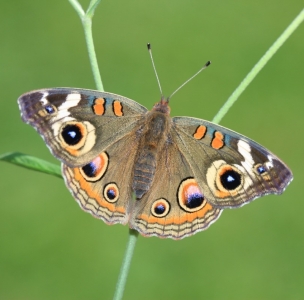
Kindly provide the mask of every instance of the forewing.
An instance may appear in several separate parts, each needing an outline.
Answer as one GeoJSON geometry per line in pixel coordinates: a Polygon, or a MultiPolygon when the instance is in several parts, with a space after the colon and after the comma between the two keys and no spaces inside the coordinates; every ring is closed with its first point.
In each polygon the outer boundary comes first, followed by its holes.
{"type": "Polygon", "coordinates": [[[119,140],[124,136],[133,131],[139,121],[148,110],[136,102],[125,97],[109,93],[95,91],[82,89],[68,88],[56,88],[54,89],[46,89],[29,92],[21,96],[18,101],[23,120],[31,125],[38,131],[45,141],[52,153],[65,164],[71,167],[85,165],[91,161],[96,157],[105,149],[119,140]]]}
{"type": "Polygon", "coordinates": [[[292,179],[292,174],[290,169],[277,157],[265,148],[257,143],[244,136],[218,125],[199,119],[184,117],[176,117],[172,119],[174,125],[171,129],[175,132],[176,142],[179,149],[184,155],[198,181],[199,186],[204,190],[206,199],[210,203],[215,206],[220,208],[239,207],[258,197],[268,194],[281,194],[292,179]]]}

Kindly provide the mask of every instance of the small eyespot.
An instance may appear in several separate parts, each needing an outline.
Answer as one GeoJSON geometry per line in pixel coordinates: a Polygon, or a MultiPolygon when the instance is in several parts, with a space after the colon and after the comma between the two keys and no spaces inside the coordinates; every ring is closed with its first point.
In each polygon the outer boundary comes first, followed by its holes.
{"type": "Polygon", "coordinates": [[[114,183],[109,183],[104,187],[104,191],[103,193],[106,200],[111,203],[115,203],[118,200],[119,196],[119,190],[116,184],[114,183]]]}
{"type": "Polygon", "coordinates": [[[188,212],[194,212],[199,210],[203,207],[205,206],[206,202],[203,194],[194,178],[187,178],[182,181],[178,189],[178,202],[182,209],[183,209],[188,212]]]}
{"type": "Polygon", "coordinates": [[[44,108],[47,114],[51,115],[52,114],[56,112],[56,109],[53,105],[49,104],[44,107],[44,108]]]}
{"type": "MultiPolygon", "coordinates": [[[[269,172],[268,166],[269,162],[266,162],[263,164],[260,163],[255,165],[253,169],[254,170],[256,175],[260,177],[260,179],[264,180],[265,181],[271,181],[271,178],[269,172]]],[[[272,166],[272,161],[271,164],[272,166]]]]}
{"type": "Polygon", "coordinates": [[[151,207],[151,211],[152,215],[159,218],[167,216],[170,210],[170,204],[166,199],[162,198],[159,199],[155,201],[154,202],[151,207]]]}
{"type": "Polygon", "coordinates": [[[267,172],[267,171],[264,165],[260,164],[259,164],[255,166],[255,168],[258,174],[262,175],[263,174],[267,172]]]}
{"type": "Polygon", "coordinates": [[[80,168],[80,171],[82,175],[87,181],[94,182],[100,180],[105,173],[107,169],[109,159],[107,154],[108,153],[104,152],[97,157],[89,163],[86,165],[80,168]]]}
{"type": "Polygon", "coordinates": [[[76,145],[80,142],[83,137],[83,134],[80,126],[77,125],[79,124],[69,124],[62,128],[61,135],[63,139],[67,145],[72,146],[76,145]]]}

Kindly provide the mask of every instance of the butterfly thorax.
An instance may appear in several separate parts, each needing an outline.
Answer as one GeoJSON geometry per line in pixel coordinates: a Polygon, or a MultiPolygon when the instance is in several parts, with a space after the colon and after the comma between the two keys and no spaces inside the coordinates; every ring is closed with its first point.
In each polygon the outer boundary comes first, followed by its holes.
{"type": "Polygon", "coordinates": [[[145,117],[144,123],[140,136],[139,149],[135,160],[134,169],[134,173],[132,187],[137,199],[139,199],[149,190],[152,185],[159,156],[163,154],[163,147],[168,138],[168,134],[171,127],[171,120],[169,116],[170,107],[159,102],[154,107],[145,117]]]}
{"type": "Polygon", "coordinates": [[[163,96],[160,101],[155,104],[152,109],[152,113],[154,111],[160,112],[166,115],[169,115],[170,113],[170,108],[168,104],[169,104],[168,100],[166,100],[163,96]]]}

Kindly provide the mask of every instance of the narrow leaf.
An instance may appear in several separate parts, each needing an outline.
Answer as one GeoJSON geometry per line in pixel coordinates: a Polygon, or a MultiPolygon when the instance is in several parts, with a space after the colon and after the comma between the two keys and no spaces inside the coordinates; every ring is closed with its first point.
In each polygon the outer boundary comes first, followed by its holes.
{"type": "Polygon", "coordinates": [[[11,153],[7,153],[0,155],[0,160],[1,160],[27,168],[33,170],[37,171],[56,176],[57,177],[62,178],[60,166],[54,164],[38,158],[21,153],[17,152],[13,152],[11,153]]]}

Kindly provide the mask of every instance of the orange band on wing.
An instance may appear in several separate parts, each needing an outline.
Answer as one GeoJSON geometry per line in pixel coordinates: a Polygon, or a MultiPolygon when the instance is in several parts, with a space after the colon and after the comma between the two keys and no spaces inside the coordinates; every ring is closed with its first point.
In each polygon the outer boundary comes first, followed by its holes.
{"type": "Polygon", "coordinates": [[[74,171],[75,179],[79,184],[82,190],[84,190],[88,196],[96,201],[101,207],[106,208],[110,211],[112,212],[116,212],[125,213],[125,208],[121,206],[117,206],[113,204],[108,202],[103,198],[102,199],[101,195],[92,189],[92,184],[86,181],[82,175],[81,174],[78,168],[74,168],[73,171],[74,171]]]}
{"type": "Polygon", "coordinates": [[[193,222],[194,220],[198,218],[202,218],[211,210],[213,210],[213,208],[209,203],[205,203],[207,204],[200,210],[196,212],[192,213],[185,213],[181,215],[178,217],[162,218],[158,218],[151,215],[143,214],[136,218],[141,219],[150,224],[151,223],[157,223],[161,225],[182,224],[188,222],[193,222]]]}
{"type": "Polygon", "coordinates": [[[70,147],[66,147],[65,150],[71,154],[71,155],[76,157],[79,156],[79,151],[76,149],[74,149],[70,147]]]}

